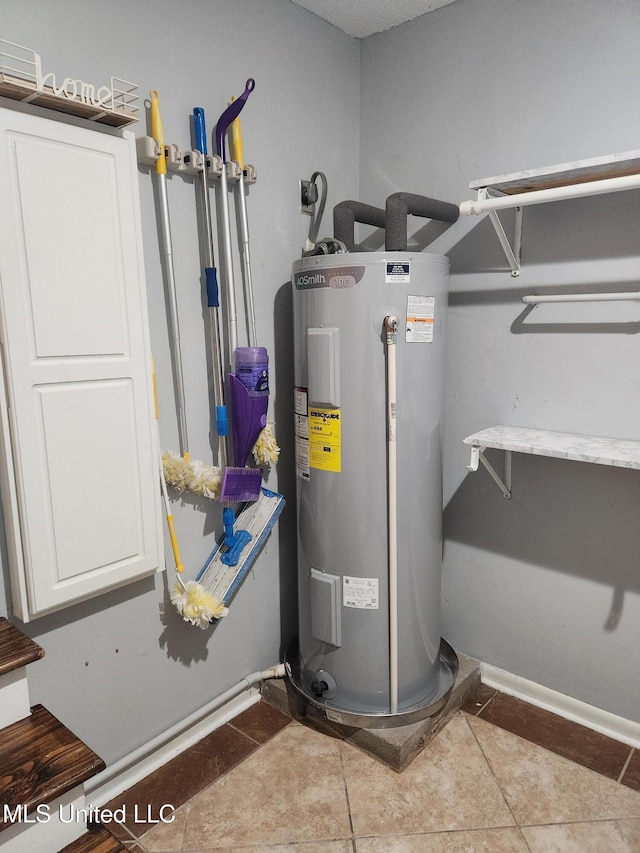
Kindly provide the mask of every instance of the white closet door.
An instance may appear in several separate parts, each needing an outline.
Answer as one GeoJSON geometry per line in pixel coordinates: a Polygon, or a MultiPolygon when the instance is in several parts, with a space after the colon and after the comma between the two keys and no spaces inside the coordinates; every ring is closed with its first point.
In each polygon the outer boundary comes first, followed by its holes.
{"type": "Polygon", "coordinates": [[[3,501],[10,553],[15,614],[24,620],[128,582],[159,569],[160,563],[158,473],[152,405],[134,140],[131,134],[89,129],[81,124],[43,117],[42,111],[0,108],[0,255],[1,337],[5,386],[5,454],[3,501]]]}

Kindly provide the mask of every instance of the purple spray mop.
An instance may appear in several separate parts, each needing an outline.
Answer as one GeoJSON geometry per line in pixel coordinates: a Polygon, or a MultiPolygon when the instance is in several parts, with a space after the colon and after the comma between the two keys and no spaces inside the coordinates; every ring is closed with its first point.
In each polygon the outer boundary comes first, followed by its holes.
{"type": "MultiPolygon", "coordinates": [[[[236,365],[236,374],[229,374],[229,391],[234,444],[234,464],[241,468],[246,465],[250,453],[267,422],[268,398],[268,355],[263,347],[236,347],[234,354],[236,365]]],[[[255,85],[255,81],[250,78],[242,95],[231,103],[218,120],[215,133],[216,151],[226,165],[225,136],[230,125],[238,117],[255,85]]],[[[226,263],[232,263],[230,257],[226,263]]]]}
{"type": "Polygon", "coordinates": [[[250,453],[267,421],[269,387],[268,382],[268,356],[265,347],[237,347],[236,352],[236,375],[229,375],[229,385],[234,442],[234,462],[237,467],[245,465],[250,453]]]}
{"type": "MultiPolygon", "coordinates": [[[[208,203],[208,193],[206,176],[203,171],[203,231],[207,236],[205,248],[206,252],[205,275],[207,302],[211,315],[212,348],[214,359],[214,380],[216,429],[220,440],[219,451],[221,455],[220,461],[223,472],[220,499],[223,503],[254,501],[259,497],[262,480],[260,472],[255,472],[242,466],[236,469],[227,467],[226,441],[228,433],[227,411],[224,400],[221,341],[218,324],[219,298],[217,275],[214,263],[210,213],[208,203]]],[[[203,108],[197,107],[193,110],[194,143],[196,149],[206,157],[207,151],[207,142],[204,112],[203,108]]]]}

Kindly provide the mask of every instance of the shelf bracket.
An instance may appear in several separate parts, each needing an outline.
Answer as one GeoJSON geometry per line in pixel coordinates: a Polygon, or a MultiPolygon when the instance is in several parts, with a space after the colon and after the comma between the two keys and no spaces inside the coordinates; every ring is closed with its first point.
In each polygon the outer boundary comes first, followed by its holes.
{"type": "MultiPolygon", "coordinates": [[[[488,211],[489,218],[493,226],[501,246],[511,270],[512,277],[516,277],[520,275],[521,261],[522,225],[523,212],[520,206],[514,207],[514,243],[512,248],[503,226],[496,211],[492,209],[488,211]]],[[[487,188],[482,188],[478,190],[478,201],[484,201],[495,196],[495,194],[490,196],[487,188]]]]}
{"type": "Polygon", "coordinates": [[[471,446],[471,458],[470,463],[467,469],[472,472],[478,471],[479,463],[483,465],[491,477],[498,486],[502,494],[505,499],[510,499],[512,494],[512,451],[505,449],[504,472],[504,479],[499,475],[491,464],[486,458],[483,451],[480,446],[475,444],[471,446]]]}

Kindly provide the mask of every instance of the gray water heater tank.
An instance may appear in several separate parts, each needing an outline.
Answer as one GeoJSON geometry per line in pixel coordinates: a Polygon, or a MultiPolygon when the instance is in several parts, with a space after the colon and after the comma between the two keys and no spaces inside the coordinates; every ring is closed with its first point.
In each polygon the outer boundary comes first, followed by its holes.
{"type": "Polygon", "coordinates": [[[332,720],[355,726],[380,727],[403,725],[433,714],[444,705],[456,678],[458,658],[440,634],[443,405],[444,361],[449,259],[441,255],[409,252],[352,253],[302,258],[293,264],[296,459],[298,539],[299,630],[297,646],[286,656],[291,680],[313,710],[332,720]],[[386,317],[398,318],[396,345],[396,447],[397,507],[388,506],[387,379],[386,317]],[[390,645],[389,555],[388,522],[390,511],[397,517],[397,664],[391,662],[390,645]],[[394,706],[391,687],[392,667],[396,669],[394,706]]]}

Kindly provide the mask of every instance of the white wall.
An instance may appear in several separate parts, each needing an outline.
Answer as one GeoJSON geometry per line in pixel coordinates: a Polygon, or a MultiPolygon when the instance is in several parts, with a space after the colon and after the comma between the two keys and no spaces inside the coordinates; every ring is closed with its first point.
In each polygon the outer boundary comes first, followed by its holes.
{"type": "MultiPolygon", "coordinates": [[[[456,649],[629,719],[640,720],[640,535],[640,475],[636,471],[514,455],[513,498],[506,502],[485,472],[467,473],[468,450],[461,440],[476,430],[501,423],[638,439],[640,408],[636,367],[640,329],[640,305],[545,306],[526,313],[520,299],[526,293],[562,290],[638,289],[639,265],[640,192],[634,192],[525,209],[522,275],[513,280],[488,219],[462,219],[426,250],[448,252],[452,267],[446,383],[445,514],[443,633],[456,649]]],[[[635,0],[462,0],[362,43],[361,201],[381,206],[389,193],[402,189],[457,202],[473,196],[467,183],[479,178],[638,148],[640,115],[636,107],[640,65],[640,7],[635,0]]],[[[415,222],[416,244],[425,245],[420,221],[415,222]]],[[[503,465],[499,453],[489,454],[497,466],[503,465]]]]}
{"type": "MultiPolygon", "coordinates": [[[[287,0],[195,0],[140,2],[84,0],[0,0],[1,36],[40,52],[44,70],[106,86],[112,74],[136,82],[143,102],[152,88],[159,90],[166,141],[191,148],[189,119],[194,106],[204,106],[210,133],[232,94],[240,95],[249,76],[257,83],[242,115],[246,159],[257,166],[258,180],[248,197],[258,334],[271,353],[272,415],[283,458],[268,485],[284,493],[288,503],[280,523],[234,601],[230,613],[215,630],[204,632],[183,622],[168,601],[166,587],[174,582],[168,547],[168,572],[30,623],[26,630],[47,650],[45,659],[30,667],[31,701],[43,703],[108,762],[124,755],[234,684],[245,674],[277,663],[295,632],[295,484],[292,455],[292,382],[289,280],[291,261],[300,255],[309,220],[298,213],[298,180],[321,168],[328,176],[330,191],[328,209],[341,197],[357,195],[359,44],[287,0]]],[[[212,463],[206,350],[207,313],[202,304],[194,183],[180,177],[168,178],[191,449],[192,458],[212,463]]],[[[166,310],[151,173],[142,167],[139,174],[151,334],[159,384],[162,448],[178,449],[166,310]]],[[[191,577],[200,569],[221,531],[218,505],[191,498],[174,503],[174,514],[184,562],[191,577]]],[[[12,615],[6,570],[3,594],[0,611],[12,615]]],[[[135,135],[148,133],[144,108],[135,135]]]]}

